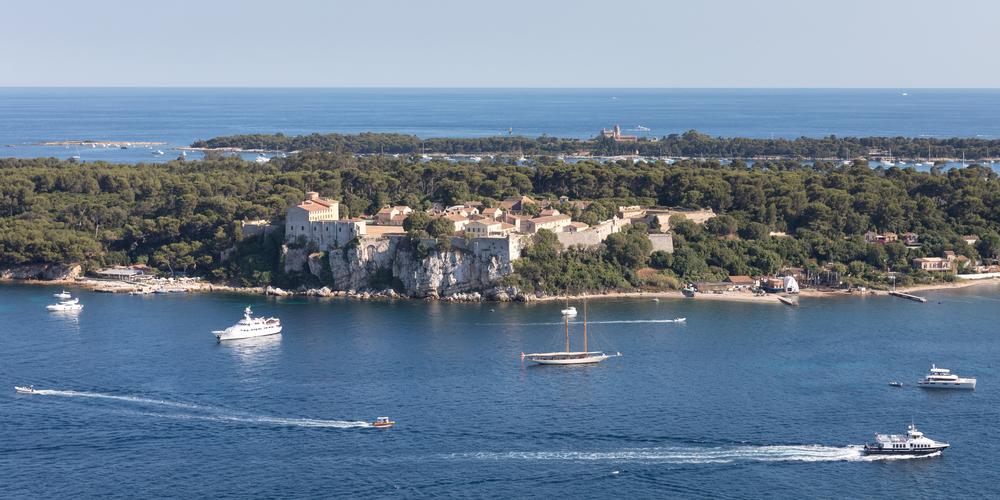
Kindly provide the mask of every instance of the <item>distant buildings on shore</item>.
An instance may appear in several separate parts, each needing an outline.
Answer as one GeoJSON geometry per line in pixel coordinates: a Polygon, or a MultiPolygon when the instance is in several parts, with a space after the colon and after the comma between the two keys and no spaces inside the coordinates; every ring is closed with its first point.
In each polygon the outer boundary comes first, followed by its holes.
{"type": "Polygon", "coordinates": [[[600,136],[605,139],[611,139],[615,142],[637,142],[637,136],[631,135],[622,135],[620,127],[617,123],[612,129],[602,129],[600,136]]]}

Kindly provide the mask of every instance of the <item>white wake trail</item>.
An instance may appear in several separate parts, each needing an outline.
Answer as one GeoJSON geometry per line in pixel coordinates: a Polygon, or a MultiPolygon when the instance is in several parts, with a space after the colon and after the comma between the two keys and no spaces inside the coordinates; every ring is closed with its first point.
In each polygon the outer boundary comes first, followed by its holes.
{"type": "Polygon", "coordinates": [[[67,397],[79,397],[94,398],[124,401],[142,404],[167,406],[171,407],[195,410],[203,410],[209,408],[194,404],[176,402],[132,396],[125,396],[102,393],[80,391],[36,389],[34,394],[67,397]]]}
{"type": "MultiPolygon", "coordinates": [[[[685,323],[687,319],[681,318],[673,319],[658,319],[636,320],[618,320],[596,321],[589,321],[586,323],[590,325],[597,324],[635,324],[664,323],[685,323]]],[[[490,323],[485,325],[506,326],[547,326],[562,325],[565,323],[559,322],[537,322],[533,323],[490,323]]],[[[570,321],[569,324],[582,324],[582,321],[570,321]]]]}
{"type": "Polygon", "coordinates": [[[65,390],[36,389],[33,395],[94,398],[128,402],[145,405],[156,405],[200,412],[201,413],[171,413],[135,412],[135,414],[179,419],[211,421],[227,423],[242,423],[260,425],[323,428],[356,428],[371,427],[371,423],[364,421],[352,421],[277,417],[237,413],[219,408],[188,403],[177,402],[133,396],[127,396],[93,392],[65,390]]]}
{"type": "MultiPolygon", "coordinates": [[[[921,458],[916,456],[867,456],[863,454],[861,446],[833,447],[820,445],[776,445],[768,446],[688,447],[668,447],[633,449],[614,451],[531,451],[456,453],[447,458],[479,460],[568,461],[659,462],[677,464],[703,464],[745,462],[816,462],[867,461],[921,458]]],[[[938,456],[938,454],[924,455],[924,457],[938,456]]]]}

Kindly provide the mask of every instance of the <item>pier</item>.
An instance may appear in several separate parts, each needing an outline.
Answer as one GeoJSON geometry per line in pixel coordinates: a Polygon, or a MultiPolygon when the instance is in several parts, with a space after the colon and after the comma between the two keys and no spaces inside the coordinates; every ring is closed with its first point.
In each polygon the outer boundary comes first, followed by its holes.
{"type": "Polygon", "coordinates": [[[890,291],[889,294],[890,295],[910,300],[923,303],[927,302],[926,298],[906,293],[902,292],[894,291],[890,291]]]}

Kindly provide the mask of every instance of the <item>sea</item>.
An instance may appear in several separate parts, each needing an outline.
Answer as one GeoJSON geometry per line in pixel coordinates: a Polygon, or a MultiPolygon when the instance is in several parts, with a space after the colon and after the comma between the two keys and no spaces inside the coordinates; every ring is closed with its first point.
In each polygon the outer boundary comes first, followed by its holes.
{"type": "Polygon", "coordinates": [[[711,135],[751,137],[852,136],[965,137],[1000,138],[1000,90],[892,89],[373,89],[327,88],[0,88],[0,157],[80,157],[80,161],[107,161],[133,163],[164,162],[178,157],[180,148],[195,141],[224,135],[280,132],[288,135],[318,133],[398,132],[422,137],[479,137],[511,134],[579,138],[592,138],[602,129],[619,124],[625,132],[653,138],[694,129],[711,135]],[[76,140],[165,143],[157,146],[111,147],[39,146],[43,142],[76,140]]]}
{"type": "MultiPolygon", "coordinates": [[[[460,304],[406,300],[380,302],[210,294],[111,295],[70,288],[85,306],[76,314],[46,312],[57,287],[7,284],[0,287],[0,498],[486,498],[997,498],[1000,489],[1000,334],[997,329],[1000,285],[927,292],[924,304],[888,297],[801,298],[801,306],[644,298],[591,300],[588,305],[589,348],[622,354],[595,366],[532,366],[521,362],[521,352],[560,350],[565,341],[559,302],[460,304]],[[903,433],[909,424],[952,446],[940,455],[921,458],[863,457],[859,447],[878,433],[903,433]],[[285,329],[280,336],[218,344],[210,332],[236,322],[248,304],[260,315],[280,317],[285,329]],[[979,379],[976,391],[927,391],[914,385],[933,364],[979,379]],[[392,418],[397,426],[380,430],[368,424],[380,415],[392,418]],[[40,394],[16,394],[12,386],[33,384],[40,394]]],[[[572,348],[582,348],[580,317],[569,326],[572,348]]]]}

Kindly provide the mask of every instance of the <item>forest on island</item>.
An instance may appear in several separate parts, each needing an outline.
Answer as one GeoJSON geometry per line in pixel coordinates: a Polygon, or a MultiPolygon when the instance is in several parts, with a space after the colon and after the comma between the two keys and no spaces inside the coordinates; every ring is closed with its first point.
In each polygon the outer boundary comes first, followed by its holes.
{"type": "Polygon", "coordinates": [[[535,138],[507,135],[472,138],[420,138],[410,135],[388,133],[336,134],[314,134],[298,136],[287,136],[281,133],[226,136],[196,142],[191,146],[201,148],[235,148],[277,151],[320,151],[355,154],[498,154],[516,157],[520,155],[561,155],[585,152],[595,155],[615,155],[636,154],[648,156],[727,158],[752,158],[771,157],[817,159],[852,159],[869,156],[872,150],[881,151],[876,156],[890,155],[909,159],[952,158],[982,159],[1000,156],[1000,140],[979,138],[843,137],[830,136],[818,138],[802,137],[794,139],[770,138],[716,137],[693,131],[657,137],[639,137],[637,142],[622,143],[605,138],[581,140],[543,136],[535,138]]]}
{"type": "Polygon", "coordinates": [[[342,202],[342,214],[370,214],[390,203],[421,208],[478,199],[489,205],[509,196],[525,194],[541,199],[589,200],[588,206],[562,205],[576,219],[592,223],[612,217],[619,205],[635,204],[712,209],[719,215],[701,226],[679,219],[671,220],[676,252],[650,254],[642,245],[644,232],[666,228],[637,226],[595,250],[560,249],[547,235],[535,237],[537,247],[526,251],[512,280],[524,288],[547,291],[672,286],[687,280],[718,279],[731,274],[771,274],[786,266],[832,266],[848,280],[873,283],[885,281],[885,270],[899,272],[899,283],[929,279],[929,274],[912,269],[911,259],[952,250],[975,261],[1000,257],[1000,181],[993,170],[979,166],[932,173],[900,168],[874,169],[861,160],[846,166],[833,161],[804,166],[794,161],[720,164],[714,161],[683,161],[676,163],[550,163],[531,167],[484,161],[480,163],[421,162],[388,156],[363,157],[311,151],[259,164],[234,158],[131,165],[96,162],[83,164],[53,159],[2,159],[0,170],[0,267],[34,263],[81,263],[91,269],[104,265],[145,263],[167,272],[183,272],[234,284],[295,286],[296,277],[281,273],[281,230],[266,237],[244,238],[239,220],[268,219],[280,225],[286,208],[300,201],[311,189],[342,202]],[[900,241],[882,245],[864,243],[863,234],[869,230],[919,233],[920,248],[906,248],[900,241]],[[961,236],[977,234],[980,242],[968,246],[961,236]]]}

